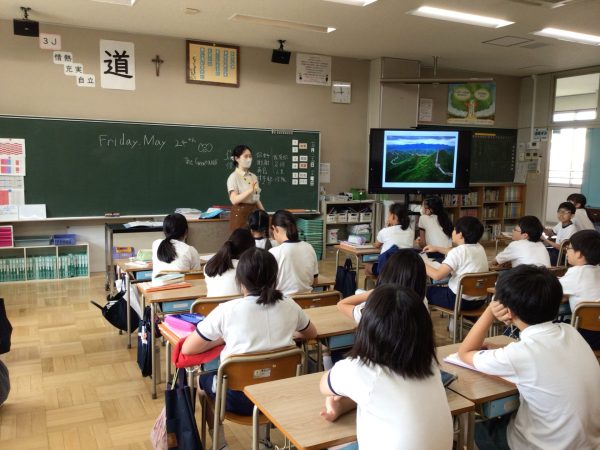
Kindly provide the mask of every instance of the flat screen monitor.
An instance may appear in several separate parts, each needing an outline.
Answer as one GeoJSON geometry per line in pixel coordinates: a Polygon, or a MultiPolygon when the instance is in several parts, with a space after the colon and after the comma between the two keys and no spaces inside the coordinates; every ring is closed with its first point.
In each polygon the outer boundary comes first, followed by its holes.
{"type": "Polygon", "coordinates": [[[371,129],[370,135],[369,182],[369,193],[457,193],[468,192],[471,131],[449,130],[387,129],[371,129]]]}

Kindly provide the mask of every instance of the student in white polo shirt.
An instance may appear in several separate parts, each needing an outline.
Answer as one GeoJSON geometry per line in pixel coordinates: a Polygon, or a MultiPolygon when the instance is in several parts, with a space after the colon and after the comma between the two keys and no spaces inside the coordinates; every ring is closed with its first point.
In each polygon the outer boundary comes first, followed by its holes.
{"type": "Polygon", "coordinates": [[[499,278],[496,287],[495,299],[474,325],[459,348],[459,358],[485,374],[499,376],[517,385],[520,397],[520,405],[516,414],[476,424],[475,440],[480,449],[532,449],[591,450],[600,448],[600,367],[590,347],[574,328],[564,323],[554,323],[562,297],[562,288],[556,277],[545,268],[521,265],[499,278]],[[486,336],[495,319],[514,325],[520,330],[520,340],[502,348],[482,350],[486,336]]]}
{"type": "Polygon", "coordinates": [[[575,205],[576,210],[574,220],[578,230],[595,230],[595,226],[589,217],[586,208],[587,198],[582,194],[578,193],[574,193],[567,196],[567,201],[575,205]]]}
{"type": "Polygon", "coordinates": [[[545,234],[550,237],[555,236],[555,242],[548,239],[543,239],[544,244],[548,245],[548,250],[552,266],[556,265],[560,248],[560,245],[563,240],[571,238],[569,237],[578,230],[577,225],[572,220],[575,214],[576,210],[575,206],[570,202],[563,202],[558,206],[557,215],[558,223],[553,229],[545,229],[545,234]]]}
{"type": "Polygon", "coordinates": [[[192,270],[200,268],[200,260],[199,255],[196,249],[185,242],[188,231],[188,225],[185,216],[178,213],[167,215],[163,222],[163,231],[165,235],[165,239],[155,240],[152,245],[153,265],[152,277],[154,278],[162,271],[192,270]]]}
{"type": "MultiPolygon", "coordinates": [[[[436,247],[448,248],[452,248],[452,232],[454,228],[452,223],[443,205],[442,199],[438,196],[429,196],[423,200],[418,226],[419,228],[419,237],[418,242],[421,247],[428,245],[436,247]]],[[[442,263],[445,254],[438,252],[427,253],[429,258],[442,263]]]]}
{"type": "Polygon", "coordinates": [[[541,237],[544,229],[542,224],[536,216],[524,216],[519,219],[517,225],[513,228],[512,235],[513,241],[501,252],[495,258],[492,265],[501,265],[506,264],[511,267],[515,267],[522,264],[550,267],[550,257],[545,246],[541,241],[541,237]]]}
{"type": "Polygon", "coordinates": [[[289,211],[278,209],[271,219],[272,235],[279,245],[268,250],[277,260],[279,270],[277,280],[277,289],[287,295],[294,293],[311,291],[313,283],[319,272],[317,259],[315,251],[309,243],[299,240],[298,230],[295,219],[289,211]]]}

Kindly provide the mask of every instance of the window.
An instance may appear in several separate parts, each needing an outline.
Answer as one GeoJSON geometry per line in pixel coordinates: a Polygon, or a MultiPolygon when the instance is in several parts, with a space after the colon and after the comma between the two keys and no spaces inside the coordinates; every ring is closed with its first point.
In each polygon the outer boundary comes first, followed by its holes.
{"type": "Polygon", "coordinates": [[[552,131],[550,147],[550,163],[548,180],[549,184],[568,186],[581,186],[582,181],[585,153],[587,128],[565,128],[552,131]]]}
{"type": "Polygon", "coordinates": [[[590,121],[595,120],[597,116],[598,98],[598,92],[600,81],[600,73],[593,73],[584,75],[559,78],[556,79],[555,98],[553,120],[555,122],[590,121]]]}

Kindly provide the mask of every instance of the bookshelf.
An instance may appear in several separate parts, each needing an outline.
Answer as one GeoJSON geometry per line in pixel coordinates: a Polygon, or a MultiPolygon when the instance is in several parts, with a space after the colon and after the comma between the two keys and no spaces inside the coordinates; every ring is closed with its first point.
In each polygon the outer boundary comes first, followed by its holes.
{"type": "MultiPolygon", "coordinates": [[[[444,194],[440,195],[451,219],[454,223],[458,218],[465,216],[471,216],[479,218],[484,225],[485,229],[482,241],[493,241],[501,231],[510,231],[516,224],[519,218],[525,214],[526,185],[514,183],[471,183],[468,194],[461,195],[455,194],[444,194]]],[[[410,194],[409,202],[420,202],[422,197],[416,194],[410,194]]]]}
{"type": "Polygon", "coordinates": [[[328,201],[321,201],[321,214],[323,221],[323,248],[328,245],[337,245],[341,240],[346,240],[351,232],[352,227],[363,225],[363,231],[358,235],[363,235],[368,242],[372,242],[375,228],[374,200],[330,200],[328,201]]]}

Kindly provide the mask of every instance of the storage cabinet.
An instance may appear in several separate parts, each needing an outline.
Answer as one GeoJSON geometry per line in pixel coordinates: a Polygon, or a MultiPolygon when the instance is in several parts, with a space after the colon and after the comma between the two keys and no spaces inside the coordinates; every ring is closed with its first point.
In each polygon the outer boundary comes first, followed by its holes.
{"type": "Polygon", "coordinates": [[[4,248],[0,248],[0,282],[64,279],[89,276],[89,247],[87,243],[77,243],[70,245],[50,245],[4,248]]]}
{"type": "Polygon", "coordinates": [[[323,245],[334,245],[348,238],[350,227],[361,225],[369,225],[369,235],[363,232],[367,241],[371,242],[374,238],[373,234],[375,227],[374,200],[330,200],[321,202],[321,216],[323,220],[323,245]]]}

